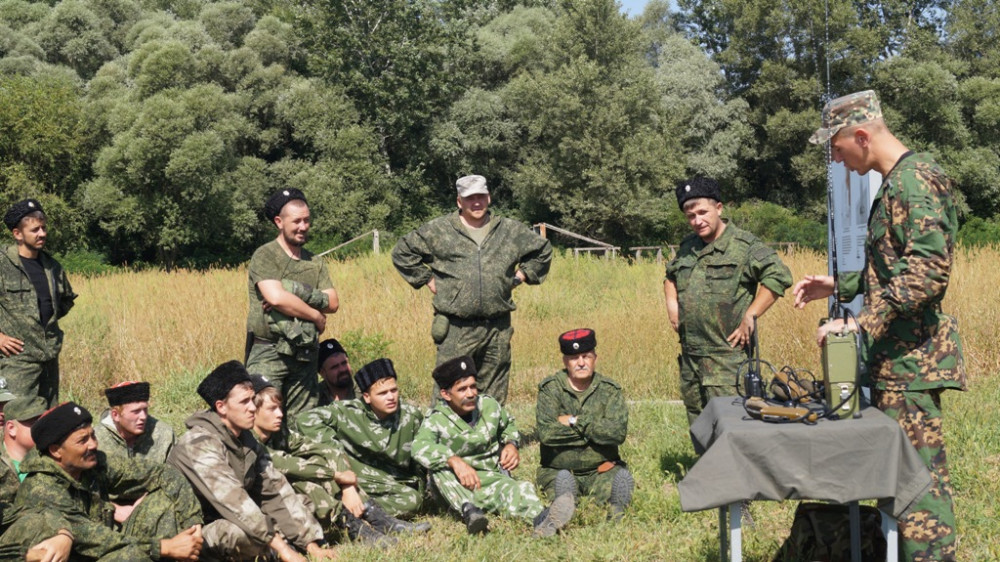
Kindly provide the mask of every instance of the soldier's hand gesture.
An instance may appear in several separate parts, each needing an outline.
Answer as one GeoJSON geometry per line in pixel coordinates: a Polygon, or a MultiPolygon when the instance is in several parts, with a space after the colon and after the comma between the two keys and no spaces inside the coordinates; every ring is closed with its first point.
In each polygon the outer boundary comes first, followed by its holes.
{"type": "Polygon", "coordinates": [[[453,456],[448,459],[448,464],[455,474],[461,485],[471,491],[475,491],[481,487],[481,483],[476,471],[458,456],[453,456]]]}

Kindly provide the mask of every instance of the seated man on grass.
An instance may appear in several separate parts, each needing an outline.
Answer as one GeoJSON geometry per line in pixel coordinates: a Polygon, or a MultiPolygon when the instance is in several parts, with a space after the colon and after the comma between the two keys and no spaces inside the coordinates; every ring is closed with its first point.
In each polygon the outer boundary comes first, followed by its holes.
{"type": "Polygon", "coordinates": [[[132,457],[138,456],[163,464],[175,440],[174,431],[169,425],[161,422],[149,414],[150,394],[150,384],[146,382],[124,381],[104,390],[110,408],[103,413],[95,430],[103,453],[132,457]]]}
{"type": "Polygon", "coordinates": [[[414,456],[430,473],[433,483],[452,509],[461,516],[470,534],[486,532],[488,524],[485,512],[508,515],[533,522],[535,536],[552,536],[571,519],[575,508],[573,494],[567,493],[558,497],[548,509],[544,508],[532,483],[513,479],[510,474],[520,463],[518,448],[519,435],[512,416],[492,397],[478,394],[476,383],[476,369],[471,357],[464,356],[441,363],[434,371],[433,376],[440,390],[440,400],[424,421],[413,444],[414,456]]]}

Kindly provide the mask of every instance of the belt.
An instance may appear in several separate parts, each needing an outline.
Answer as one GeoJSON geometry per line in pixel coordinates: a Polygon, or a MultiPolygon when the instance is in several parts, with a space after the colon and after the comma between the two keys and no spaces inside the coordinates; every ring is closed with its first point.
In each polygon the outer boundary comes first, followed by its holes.
{"type": "Polygon", "coordinates": [[[480,326],[484,325],[489,326],[497,326],[505,324],[509,325],[510,319],[510,313],[506,313],[498,316],[487,318],[464,318],[451,315],[447,315],[449,322],[449,324],[461,327],[472,326],[480,326]]]}

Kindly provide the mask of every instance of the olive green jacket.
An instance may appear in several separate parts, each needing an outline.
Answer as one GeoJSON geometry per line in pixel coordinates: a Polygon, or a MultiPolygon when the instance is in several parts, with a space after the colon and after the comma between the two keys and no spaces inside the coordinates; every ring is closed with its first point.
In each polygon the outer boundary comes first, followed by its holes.
{"type": "Polygon", "coordinates": [[[45,251],[40,252],[40,260],[47,277],[53,305],[53,314],[47,325],[41,326],[37,292],[22,266],[16,245],[9,245],[0,259],[0,333],[22,340],[24,344],[24,351],[16,357],[21,360],[41,363],[56,358],[61,350],[64,335],[57,321],[67,314],[72,307],[77,296],[73,291],[66,274],[61,265],[45,251]]]}

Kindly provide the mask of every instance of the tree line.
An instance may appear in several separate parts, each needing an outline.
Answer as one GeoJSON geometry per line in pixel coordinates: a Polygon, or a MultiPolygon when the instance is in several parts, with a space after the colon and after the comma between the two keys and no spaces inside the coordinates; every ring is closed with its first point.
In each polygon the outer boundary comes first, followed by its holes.
{"type": "Polygon", "coordinates": [[[544,221],[619,245],[675,244],[687,231],[672,194],[677,181],[699,173],[721,181],[731,215],[754,226],[765,239],[825,244],[825,155],[805,141],[816,127],[825,97],[870,88],[879,91],[889,125],[912,148],[933,151],[957,182],[968,241],[1000,240],[1000,42],[1000,8],[986,0],[852,1],[748,0],[651,0],[640,17],[625,17],[615,0],[0,0],[0,204],[31,196],[41,199],[52,221],[51,247],[63,254],[80,253],[111,264],[150,263],[170,267],[242,262],[272,231],[259,214],[266,195],[287,185],[305,190],[314,213],[314,246],[328,246],[373,228],[399,233],[454,206],[454,179],[473,172],[488,177],[498,211],[531,222],[544,221]]]}

